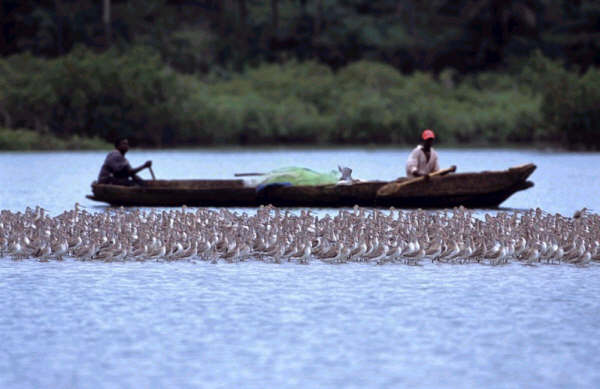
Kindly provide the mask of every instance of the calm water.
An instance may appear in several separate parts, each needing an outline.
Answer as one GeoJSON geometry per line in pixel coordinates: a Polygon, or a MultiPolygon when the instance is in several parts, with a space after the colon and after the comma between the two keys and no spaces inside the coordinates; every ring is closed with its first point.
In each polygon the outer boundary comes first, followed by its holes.
{"type": "MultiPolygon", "coordinates": [[[[133,166],[138,166],[149,159],[153,160],[153,170],[158,178],[233,178],[233,174],[239,172],[262,172],[285,166],[302,166],[321,171],[336,169],[338,164],[352,167],[354,178],[388,180],[404,175],[404,165],[409,150],[351,150],[259,150],[245,151],[239,150],[217,151],[131,151],[127,156],[133,166]]],[[[586,206],[600,213],[600,182],[599,177],[600,153],[550,153],[519,150],[443,150],[439,151],[441,168],[456,164],[459,172],[506,169],[511,166],[532,162],[539,166],[530,179],[536,183],[534,188],[515,194],[500,206],[508,208],[525,209],[539,207],[551,213],[557,212],[570,215],[576,210],[586,206]]],[[[86,199],[85,195],[91,193],[90,182],[96,179],[106,152],[53,152],[49,153],[0,153],[0,209],[23,211],[27,206],[40,205],[55,215],[73,207],[75,202],[100,210],[105,209],[103,205],[86,199]]],[[[141,175],[149,179],[149,174],[146,169],[141,175]]]]}
{"type": "MultiPolygon", "coordinates": [[[[256,261],[238,264],[176,263],[84,263],[73,261],[43,263],[0,259],[0,388],[80,388],[255,387],[330,388],[399,387],[600,388],[600,280],[600,265],[581,268],[566,265],[528,267],[515,264],[499,267],[472,265],[377,266],[350,264],[337,266],[314,263],[308,266],[263,264],[256,261]]],[[[262,171],[297,164],[319,170],[334,169],[338,163],[353,167],[355,177],[365,179],[390,179],[401,175],[407,150],[227,151],[131,152],[128,156],[134,166],[152,158],[157,178],[231,177],[235,172],[262,171]]],[[[502,207],[519,210],[534,207],[569,215],[584,206],[600,212],[598,169],[600,155],[501,150],[440,150],[441,166],[456,164],[459,171],[492,170],[534,161],[539,167],[531,178],[537,186],[510,198],[502,207]]],[[[104,153],[0,153],[0,209],[20,211],[39,204],[55,215],[79,202],[92,211],[103,211],[105,207],[84,199],[104,157],[104,153]]]]}

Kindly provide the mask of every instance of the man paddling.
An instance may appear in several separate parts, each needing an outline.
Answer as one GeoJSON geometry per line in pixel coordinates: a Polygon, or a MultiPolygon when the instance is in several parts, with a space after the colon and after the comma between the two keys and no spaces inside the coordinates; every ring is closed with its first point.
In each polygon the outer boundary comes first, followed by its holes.
{"type": "Polygon", "coordinates": [[[427,129],[423,131],[421,138],[423,142],[414,149],[409,156],[406,165],[406,171],[407,177],[411,178],[430,175],[429,174],[439,170],[438,156],[436,151],[432,147],[435,137],[434,131],[427,129]]]}
{"type": "Polygon", "coordinates": [[[100,171],[98,179],[98,183],[102,184],[125,185],[125,186],[140,185],[144,185],[144,180],[136,174],[146,168],[150,168],[152,164],[152,161],[148,161],[136,168],[132,168],[125,156],[129,148],[128,138],[120,138],[115,141],[115,149],[108,154],[100,171]]]}

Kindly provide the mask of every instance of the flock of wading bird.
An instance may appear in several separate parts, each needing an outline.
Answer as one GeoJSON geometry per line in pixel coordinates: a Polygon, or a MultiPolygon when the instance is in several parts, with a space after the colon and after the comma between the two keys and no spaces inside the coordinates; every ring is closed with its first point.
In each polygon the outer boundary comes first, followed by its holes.
{"type": "Polygon", "coordinates": [[[111,209],[101,212],[86,212],[76,203],[74,209],[51,218],[42,207],[28,208],[23,212],[0,211],[0,258],[24,259],[35,258],[41,261],[60,260],[66,257],[84,261],[161,261],[192,260],[237,262],[251,259],[274,263],[291,262],[307,264],[314,260],[330,263],[362,262],[380,264],[393,263],[418,264],[426,260],[443,263],[478,263],[498,265],[517,261],[527,265],[568,263],[581,265],[600,260],[600,215],[582,209],[572,217],[548,214],[539,209],[513,213],[503,212],[475,217],[470,210],[461,207],[443,211],[372,210],[356,207],[350,210],[341,210],[334,216],[319,217],[303,209],[297,214],[270,206],[260,207],[254,215],[221,210],[179,208],[171,211],[111,209]]]}

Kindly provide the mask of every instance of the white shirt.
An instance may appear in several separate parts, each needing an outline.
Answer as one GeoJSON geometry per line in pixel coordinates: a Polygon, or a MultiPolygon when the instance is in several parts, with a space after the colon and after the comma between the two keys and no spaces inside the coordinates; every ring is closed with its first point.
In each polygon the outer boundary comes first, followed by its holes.
{"type": "Polygon", "coordinates": [[[421,175],[428,174],[439,170],[438,156],[436,151],[432,148],[430,150],[430,157],[428,161],[427,159],[422,145],[418,145],[410,154],[407,161],[406,166],[406,173],[409,178],[415,177],[414,173],[417,172],[421,175]]]}

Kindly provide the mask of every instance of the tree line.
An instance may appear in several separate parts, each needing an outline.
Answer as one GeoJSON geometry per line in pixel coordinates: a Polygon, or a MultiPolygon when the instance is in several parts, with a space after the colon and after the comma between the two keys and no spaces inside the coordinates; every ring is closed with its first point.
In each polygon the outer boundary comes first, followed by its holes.
{"type": "Polygon", "coordinates": [[[442,143],[492,145],[522,143],[546,143],[575,148],[600,148],[600,139],[595,135],[600,118],[600,69],[592,67],[582,74],[566,69],[564,65],[536,52],[520,67],[507,72],[482,72],[462,77],[457,81],[454,71],[448,69],[436,76],[426,72],[415,72],[408,75],[382,62],[358,61],[333,71],[329,66],[315,61],[288,61],[282,64],[263,64],[238,73],[205,76],[182,74],[165,64],[158,53],[146,47],[137,47],[122,53],[111,51],[96,53],[83,48],[53,59],[43,59],[29,54],[12,56],[0,62],[0,127],[33,129],[37,132],[67,138],[75,135],[110,140],[119,135],[127,136],[138,145],[160,147],[237,144],[413,144],[420,128],[435,128],[442,143]]]}
{"type": "Polygon", "coordinates": [[[600,64],[600,2],[577,0],[453,0],[430,1],[408,0],[82,0],[5,0],[0,3],[0,55],[5,56],[28,51],[37,56],[54,57],[64,55],[80,44],[95,50],[104,50],[112,46],[124,47],[134,44],[149,45],[158,50],[165,61],[178,70],[193,73],[210,70],[214,66],[241,68],[246,65],[293,58],[300,60],[315,59],[336,69],[361,59],[385,62],[406,73],[418,70],[438,72],[450,66],[460,73],[496,69],[509,63],[511,59],[528,56],[534,49],[540,49],[546,55],[583,69],[600,64]]]}
{"type": "Polygon", "coordinates": [[[63,139],[52,144],[91,147],[119,135],[129,136],[137,144],[151,147],[224,144],[317,144],[414,143],[416,130],[431,126],[440,132],[440,141],[447,144],[480,143],[487,145],[524,142],[547,143],[576,148],[600,148],[600,140],[595,135],[600,118],[599,40],[600,2],[549,0],[416,1],[367,0],[106,0],[100,1],[83,0],[8,0],[0,3],[0,128],[19,129],[19,133],[0,131],[0,149],[20,137],[23,143],[40,145],[39,134],[63,139]]]}

